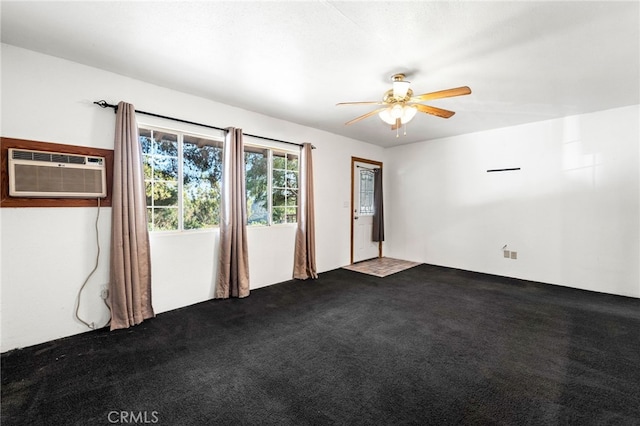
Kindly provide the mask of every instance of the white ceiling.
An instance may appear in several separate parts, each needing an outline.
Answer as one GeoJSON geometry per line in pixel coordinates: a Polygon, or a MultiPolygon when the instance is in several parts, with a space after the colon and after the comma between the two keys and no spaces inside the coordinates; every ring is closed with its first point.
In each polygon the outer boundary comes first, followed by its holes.
{"type": "MultiPolygon", "coordinates": [[[[390,146],[640,103],[640,2],[625,2],[435,1],[388,2],[372,1],[239,1],[221,2],[167,1],[161,2],[119,1],[1,1],[1,42],[70,60],[231,105],[382,146],[390,146]],[[391,86],[390,76],[397,72],[405,72],[416,94],[468,85],[473,91],[472,95],[431,101],[427,104],[458,112],[450,120],[419,113],[399,138],[376,115],[346,127],[344,123],[375,108],[371,106],[335,106],[339,101],[378,101],[391,86]]],[[[112,103],[118,102],[105,93],[103,98],[112,103]]],[[[160,106],[151,111],[163,114],[160,106]]],[[[209,123],[225,127],[228,123],[209,123]]]]}

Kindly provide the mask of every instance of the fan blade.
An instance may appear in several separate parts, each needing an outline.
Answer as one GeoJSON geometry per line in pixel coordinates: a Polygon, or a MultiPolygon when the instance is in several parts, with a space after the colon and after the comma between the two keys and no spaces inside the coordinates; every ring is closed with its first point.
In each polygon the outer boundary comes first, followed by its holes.
{"type": "Polygon", "coordinates": [[[379,109],[378,109],[362,115],[350,121],[345,123],[345,125],[349,125],[361,120],[369,117],[376,114],[381,111],[385,110],[387,108],[381,108],[379,109]]]}
{"type": "Polygon", "coordinates": [[[423,101],[451,97],[459,96],[463,95],[467,95],[471,93],[471,89],[466,86],[434,92],[424,94],[412,97],[410,101],[423,101]]]}
{"type": "Polygon", "coordinates": [[[360,102],[347,102],[337,103],[336,106],[341,105],[380,105],[384,104],[384,102],[378,101],[362,101],[360,102]]]}
{"type": "Polygon", "coordinates": [[[455,112],[435,107],[419,104],[410,103],[409,106],[415,107],[418,111],[429,114],[437,116],[443,118],[449,118],[455,114],[455,112]]]}
{"type": "Polygon", "coordinates": [[[395,124],[391,126],[391,130],[395,130],[401,127],[401,120],[400,118],[396,118],[396,120],[395,124]]]}

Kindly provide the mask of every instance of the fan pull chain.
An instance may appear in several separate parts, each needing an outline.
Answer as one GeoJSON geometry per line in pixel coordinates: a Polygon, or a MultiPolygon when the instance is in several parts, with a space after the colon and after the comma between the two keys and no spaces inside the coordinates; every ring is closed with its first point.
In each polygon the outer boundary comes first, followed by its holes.
{"type": "Polygon", "coordinates": [[[399,127],[396,127],[396,138],[399,138],[399,130],[398,132],[399,127]]]}

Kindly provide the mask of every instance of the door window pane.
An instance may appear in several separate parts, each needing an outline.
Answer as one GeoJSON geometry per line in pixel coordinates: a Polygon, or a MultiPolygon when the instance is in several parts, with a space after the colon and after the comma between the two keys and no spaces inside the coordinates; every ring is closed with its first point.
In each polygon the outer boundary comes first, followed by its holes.
{"type": "Polygon", "coordinates": [[[362,215],[373,215],[374,211],[373,182],[374,176],[374,171],[365,169],[360,169],[359,189],[359,197],[360,201],[359,212],[362,215]]]}

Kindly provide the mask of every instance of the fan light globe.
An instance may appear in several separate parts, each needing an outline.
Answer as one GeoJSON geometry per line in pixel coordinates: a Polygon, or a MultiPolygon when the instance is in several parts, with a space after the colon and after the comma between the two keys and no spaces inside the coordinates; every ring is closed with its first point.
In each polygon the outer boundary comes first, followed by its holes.
{"type": "Polygon", "coordinates": [[[395,124],[395,118],[392,117],[390,112],[391,108],[388,108],[378,113],[379,117],[386,123],[391,125],[395,124]]]}
{"type": "Polygon", "coordinates": [[[417,108],[410,106],[405,106],[403,109],[403,114],[401,118],[401,123],[404,124],[408,123],[409,121],[413,119],[417,112],[417,108]]]}
{"type": "Polygon", "coordinates": [[[396,104],[392,106],[390,112],[391,118],[392,116],[394,120],[403,117],[403,106],[399,104],[396,104]]]}
{"type": "Polygon", "coordinates": [[[410,106],[405,106],[398,104],[396,104],[378,113],[379,117],[386,123],[391,125],[395,124],[397,119],[400,119],[402,124],[406,124],[413,119],[417,112],[417,108],[410,106]]]}

